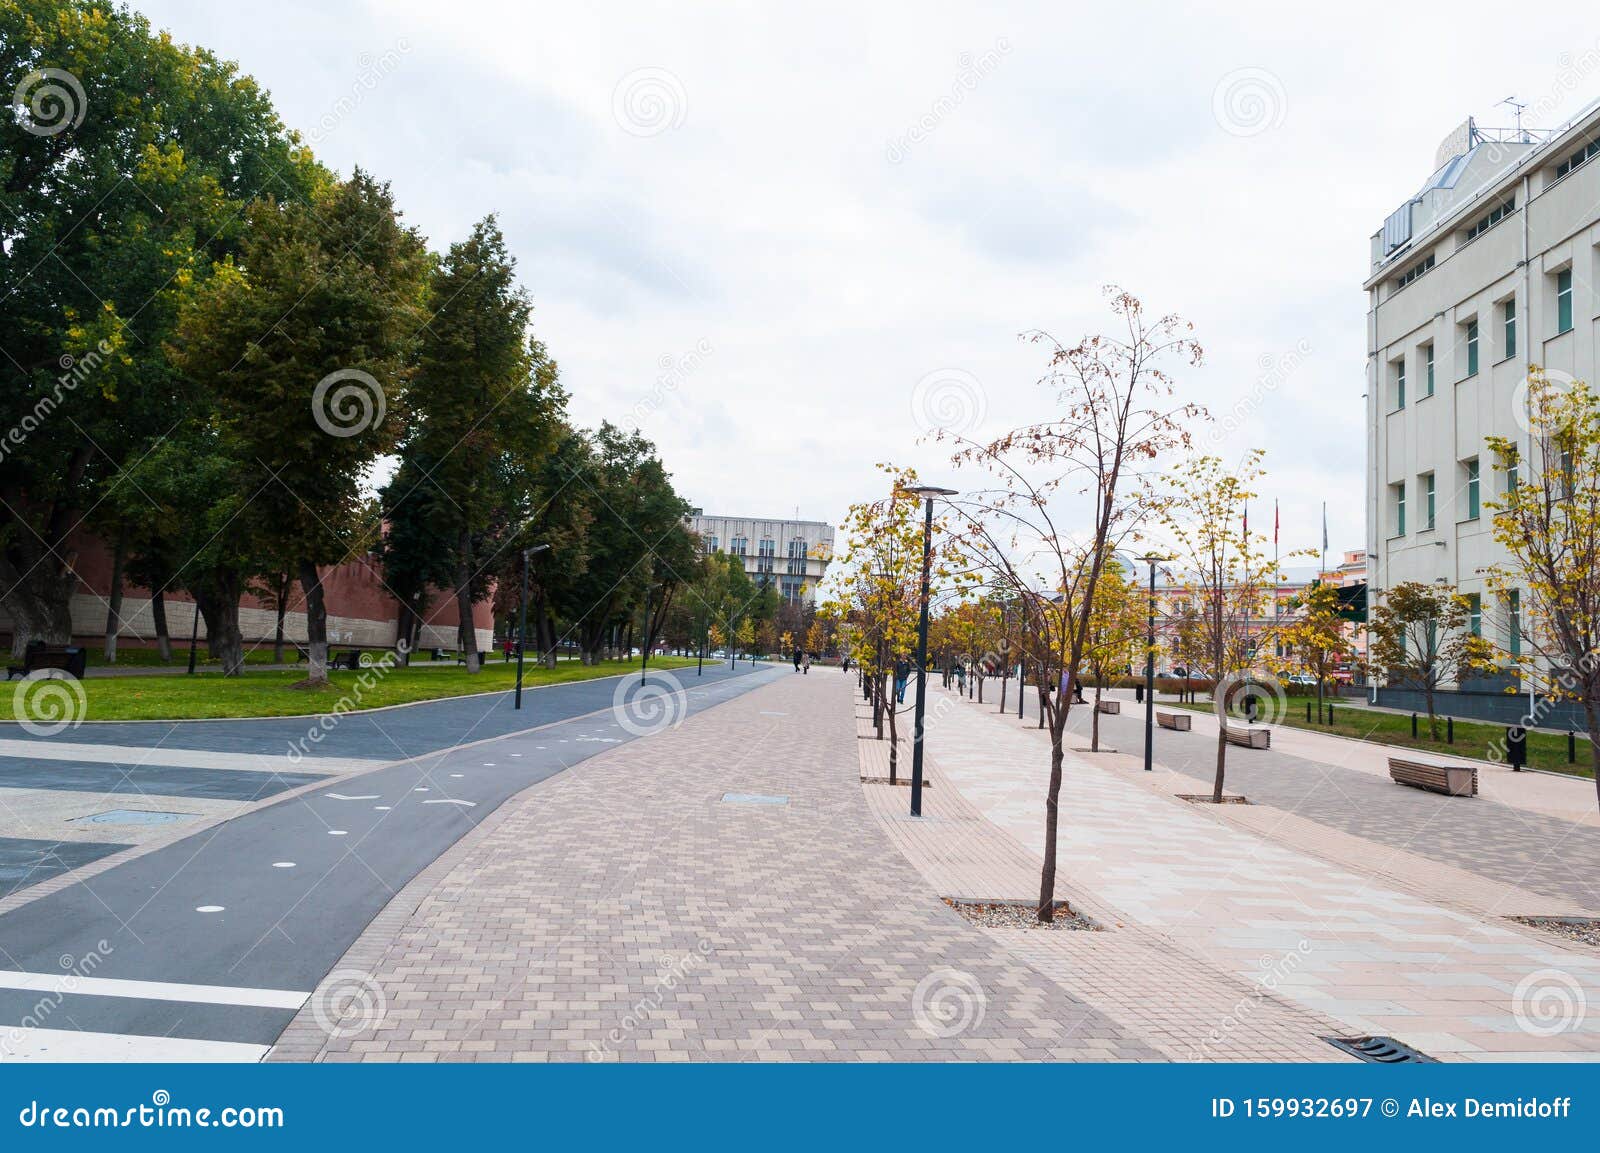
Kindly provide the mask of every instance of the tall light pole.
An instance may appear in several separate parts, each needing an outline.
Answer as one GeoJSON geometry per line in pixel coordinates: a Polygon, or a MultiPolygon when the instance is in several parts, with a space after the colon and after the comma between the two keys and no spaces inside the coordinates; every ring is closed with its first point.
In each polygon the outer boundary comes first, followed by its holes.
{"type": "Polygon", "coordinates": [[[917,682],[915,705],[913,762],[911,790],[910,816],[917,817],[921,816],[921,797],[923,782],[923,751],[926,683],[926,660],[929,613],[933,503],[935,497],[956,495],[956,490],[932,486],[919,486],[905,490],[910,494],[925,499],[924,542],[920,594],[920,612],[916,672],[917,682]]]}
{"type": "Polygon", "coordinates": [[[514,708],[520,710],[522,703],[524,656],[526,644],[526,613],[528,594],[529,570],[529,558],[534,554],[548,550],[550,546],[546,543],[522,549],[521,584],[519,599],[519,619],[517,664],[514,708]]]}
{"type": "Polygon", "coordinates": [[[1155,621],[1155,583],[1157,563],[1171,558],[1148,554],[1134,559],[1149,564],[1148,622],[1145,697],[1145,728],[1144,771],[1153,771],[1153,732],[1155,621]]]}

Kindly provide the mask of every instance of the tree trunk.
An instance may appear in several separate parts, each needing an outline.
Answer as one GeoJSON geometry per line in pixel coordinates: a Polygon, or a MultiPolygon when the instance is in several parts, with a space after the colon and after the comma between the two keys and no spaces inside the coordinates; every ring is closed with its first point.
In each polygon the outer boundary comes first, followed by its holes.
{"type": "Polygon", "coordinates": [[[244,661],[242,635],[239,625],[239,605],[243,579],[230,570],[220,570],[209,575],[206,585],[195,590],[195,599],[206,625],[208,652],[219,661],[225,676],[239,676],[242,672],[244,661]]]}
{"type": "Polygon", "coordinates": [[[462,530],[458,539],[455,592],[459,619],[461,624],[462,652],[465,658],[465,666],[469,674],[476,674],[481,669],[481,658],[477,650],[475,630],[473,623],[473,605],[471,593],[472,562],[470,533],[462,530]]]}
{"type": "Polygon", "coordinates": [[[316,565],[312,560],[299,561],[299,578],[306,602],[308,664],[307,675],[302,684],[308,687],[319,687],[328,684],[328,652],[326,607],[322,582],[316,565]]]}
{"type": "Polygon", "coordinates": [[[123,576],[125,548],[120,532],[113,548],[113,559],[103,651],[107,664],[115,664],[117,659],[118,640],[122,622],[123,576]]]}
{"type": "Polygon", "coordinates": [[[1219,724],[1216,759],[1216,768],[1212,800],[1219,805],[1222,801],[1224,786],[1225,764],[1227,746],[1226,733],[1226,708],[1224,708],[1222,717],[1219,724]]]}
{"type": "Polygon", "coordinates": [[[1062,725],[1052,725],[1051,768],[1046,803],[1046,822],[1039,902],[1036,915],[1040,924],[1053,922],[1054,891],[1056,875],[1059,797],[1063,774],[1062,725]]]}
{"type": "Polygon", "coordinates": [[[998,712],[1004,714],[1006,710],[1007,693],[1009,676],[1009,665],[1006,672],[1001,678],[1002,684],[1002,694],[999,703],[998,712]]]}
{"type": "Polygon", "coordinates": [[[408,667],[411,653],[413,648],[412,636],[416,627],[418,612],[411,599],[405,597],[397,598],[396,642],[395,646],[396,660],[400,667],[408,667]]]}
{"type": "Polygon", "coordinates": [[[892,697],[888,703],[887,710],[890,737],[889,768],[890,784],[897,784],[898,747],[897,724],[897,709],[895,701],[892,697]]]}
{"type": "Polygon", "coordinates": [[[1097,681],[1095,688],[1094,707],[1092,711],[1091,726],[1091,752],[1099,752],[1100,723],[1099,719],[1100,715],[1099,705],[1102,697],[1102,685],[1097,681]]]}
{"type": "Polygon", "coordinates": [[[151,609],[159,656],[163,665],[171,662],[171,641],[166,614],[163,590],[159,588],[153,591],[151,599],[151,609]]]}
{"type": "MultiPolygon", "coordinates": [[[[30,573],[18,575],[0,598],[12,620],[13,656],[20,660],[29,644],[36,641],[51,645],[66,645],[71,643],[70,586],[75,583],[75,576],[64,579],[36,569],[30,573]]],[[[4,584],[11,575],[0,569],[0,584],[4,584]]]]}
{"type": "Polygon", "coordinates": [[[284,572],[275,575],[276,618],[274,648],[274,664],[283,664],[285,624],[288,591],[291,583],[290,573],[284,572]]]}

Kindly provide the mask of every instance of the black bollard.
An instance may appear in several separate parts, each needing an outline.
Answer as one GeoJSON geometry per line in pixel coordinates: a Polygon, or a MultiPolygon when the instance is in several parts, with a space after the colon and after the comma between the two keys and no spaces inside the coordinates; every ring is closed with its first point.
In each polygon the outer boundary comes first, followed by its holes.
{"type": "Polygon", "coordinates": [[[1447,744],[1453,744],[1453,717],[1447,717],[1447,727],[1446,740],[1447,744]]]}
{"type": "Polygon", "coordinates": [[[1306,704],[1306,723],[1311,725],[1311,717],[1312,703],[1308,700],[1306,704]]]}
{"type": "Polygon", "coordinates": [[[1411,734],[1414,741],[1418,738],[1418,715],[1414,712],[1411,716],[1411,734]]]}
{"type": "Polygon", "coordinates": [[[1576,749],[1575,732],[1569,729],[1567,743],[1568,747],[1567,756],[1567,760],[1569,764],[1575,763],[1576,755],[1576,749]]]}
{"type": "Polygon", "coordinates": [[[1526,731],[1521,728],[1507,727],[1506,732],[1506,743],[1507,761],[1512,767],[1513,771],[1519,771],[1526,765],[1526,731]]]}

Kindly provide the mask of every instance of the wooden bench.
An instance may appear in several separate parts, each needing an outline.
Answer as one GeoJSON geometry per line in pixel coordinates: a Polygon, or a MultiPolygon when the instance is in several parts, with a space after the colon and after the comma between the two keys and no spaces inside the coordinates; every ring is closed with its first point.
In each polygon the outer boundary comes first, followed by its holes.
{"type": "Polygon", "coordinates": [[[1225,739],[1232,745],[1256,749],[1266,749],[1270,747],[1270,730],[1266,728],[1256,728],[1236,726],[1224,726],[1225,739]]]}
{"type": "Polygon", "coordinates": [[[1115,699],[1102,699],[1096,702],[1096,708],[1098,712],[1110,715],[1119,715],[1121,702],[1115,699]]]}
{"type": "Polygon", "coordinates": [[[330,657],[330,667],[336,669],[341,668],[356,671],[360,669],[360,655],[358,650],[351,650],[344,653],[335,655],[330,657]]]}
{"type": "Polygon", "coordinates": [[[22,665],[12,665],[7,667],[7,680],[20,676],[25,677],[36,671],[47,669],[58,669],[77,679],[83,679],[86,671],[87,649],[75,646],[49,646],[36,643],[28,647],[25,651],[22,665]]]}
{"type": "Polygon", "coordinates": [[[1186,732],[1191,731],[1192,717],[1187,713],[1179,713],[1156,711],[1155,716],[1158,726],[1176,731],[1186,732]]]}
{"type": "Polygon", "coordinates": [[[1399,757],[1388,757],[1389,774],[1396,783],[1452,796],[1475,796],[1478,792],[1478,776],[1476,767],[1438,763],[1399,757]]]}

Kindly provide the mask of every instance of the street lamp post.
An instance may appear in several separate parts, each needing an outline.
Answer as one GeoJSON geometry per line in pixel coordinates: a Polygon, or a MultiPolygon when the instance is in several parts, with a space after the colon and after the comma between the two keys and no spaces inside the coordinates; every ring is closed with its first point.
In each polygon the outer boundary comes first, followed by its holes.
{"type": "Polygon", "coordinates": [[[1135,559],[1149,564],[1148,622],[1145,697],[1145,728],[1144,771],[1153,771],[1153,732],[1155,616],[1155,583],[1157,562],[1169,559],[1152,553],[1135,559]]]}
{"type": "Polygon", "coordinates": [[[921,814],[921,798],[923,782],[923,748],[925,711],[927,636],[928,632],[931,564],[931,538],[934,497],[939,496],[951,496],[956,494],[956,490],[930,486],[919,486],[905,491],[925,500],[924,540],[920,595],[920,610],[917,657],[917,683],[915,703],[914,738],[910,815],[918,818],[921,814]]]}
{"type": "Polygon", "coordinates": [[[518,649],[514,708],[520,710],[522,703],[524,656],[526,644],[526,613],[528,594],[529,570],[529,559],[531,555],[548,550],[549,544],[542,544],[522,549],[521,582],[519,606],[518,649]]]}

